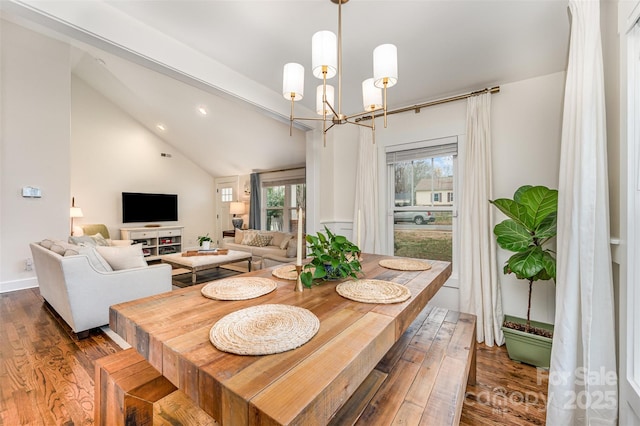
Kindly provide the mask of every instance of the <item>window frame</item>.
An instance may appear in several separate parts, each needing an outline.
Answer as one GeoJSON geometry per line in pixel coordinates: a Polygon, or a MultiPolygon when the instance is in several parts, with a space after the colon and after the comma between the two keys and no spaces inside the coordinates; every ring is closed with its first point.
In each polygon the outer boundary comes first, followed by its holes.
{"type": "Polygon", "coordinates": [[[456,152],[453,156],[453,193],[460,193],[460,182],[462,182],[463,171],[458,166],[464,154],[464,135],[454,135],[445,137],[387,146],[385,150],[387,157],[385,164],[387,192],[388,196],[385,205],[387,211],[386,228],[386,251],[389,256],[394,254],[394,221],[393,216],[394,210],[429,211],[452,211],[452,273],[444,286],[455,288],[459,288],[459,266],[460,250],[458,208],[457,200],[461,197],[453,197],[452,206],[433,205],[427,206],[395,207],[395,177],[393,164],[389,164],[389,154],[418,149],[434,149],[434,154],[438,154],[439,150],[455,143],[456,152]]]}

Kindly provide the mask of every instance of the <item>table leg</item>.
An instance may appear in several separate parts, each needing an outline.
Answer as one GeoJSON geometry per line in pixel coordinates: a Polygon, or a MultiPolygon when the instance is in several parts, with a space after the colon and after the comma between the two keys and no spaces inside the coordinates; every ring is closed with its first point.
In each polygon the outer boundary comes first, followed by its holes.
{"type": "Polygon", "coordinates": [[[251,272],[252,264],[252,258],[248,259],[248,272],[251,272]]]}
{"type": "Polygon", "coordinates": [[[196,284],[196,270],[194,269],[192,269],[192,284],[196,284]]]}

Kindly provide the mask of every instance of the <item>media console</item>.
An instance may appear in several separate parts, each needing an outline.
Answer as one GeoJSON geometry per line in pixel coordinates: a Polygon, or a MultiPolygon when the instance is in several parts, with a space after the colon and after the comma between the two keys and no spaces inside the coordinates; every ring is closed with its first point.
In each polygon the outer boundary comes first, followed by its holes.
{"type": "Polygon", "coordinates": [[[142,243],[143,252],[147,261],[156,259],[162,255],[177,253],[182,251],[182,240],[183,226],[159,226],[157,227],[129,227],[120,229],[122,239],[133,240],[133,244],[142,243]]]}

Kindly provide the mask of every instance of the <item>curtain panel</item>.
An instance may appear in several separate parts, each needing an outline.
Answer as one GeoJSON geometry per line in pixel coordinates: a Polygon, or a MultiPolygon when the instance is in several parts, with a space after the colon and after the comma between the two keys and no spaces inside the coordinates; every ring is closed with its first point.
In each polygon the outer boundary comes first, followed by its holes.
{"type": "Polygon", "coordinates": [[[248,225],[250,229],[261,229],[261,198],[260,173],[252,173],[250,176],[250,183],[251,189],[250,202],[249,221],[249,225],[248,225]]]}
{"type": "Polygon", "coordinates": [[[570,0],[571,24],[571,35],[564,103],[559,181],[557,252],[556,305],[555,326],[549,375],[547,425],[617,425],[617,383],[613,295],[609,230],[609,215],[604,84],[600,26],[600,2],[594,1],[570,0]]]}
{"type": "Polygon", "coordinates": [[[492,189],[491,136],[490,122],[491,93],[468,97],[466,126],[467,138],[465,147],[463,183],[460,204],[460,238],[461,244],[460,267],[460,309],[465,312],[474,313],[477,317],[477,341],[490,346],[503,344],[504,338],[501,327],[503,319],[501,293],[497,277],[497,267],[496,244],[492,232],[494,223],[492,209],[489,200],[493,198],[492,189]]]}

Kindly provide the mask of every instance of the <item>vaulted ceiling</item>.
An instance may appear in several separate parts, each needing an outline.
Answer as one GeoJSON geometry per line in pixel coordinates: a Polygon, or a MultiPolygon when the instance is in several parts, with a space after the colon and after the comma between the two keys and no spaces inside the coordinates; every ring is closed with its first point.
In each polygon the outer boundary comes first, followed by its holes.
{"type": "MultiPolygon", "coordinates": [[[[308,110],[315,110],[315,87],[321,82],[311,76],[311,37],[316,31],[326,29],[337,32],[338,6],[329,0],[269,1],[265,0],[209,1],[156,0],[152,1],[115,1],[90,2],[98,4],[123,21],[122,32],[133,24],[148,31],[155,31],[184,47],[224,65],[234,72],[256,83],[263,93],[264,103],[202,81],[178,69],[156,72],[163,64],[153,58],[137,61],[130,61],[136,50],[126,46],[116,46],[108,52],[95,48],[105,46],[105,40],[93,43],[91,36],[75,44],[73,71],[167,142],[215,176],[247,173],[254,169],[270,169],[304,162],[304,146],[292,146],[286,123],[289,105],[281,93],[283,64],[297,61],[306,67],[305,98],[299,103],[308,110]],[[242,120],[243,113],[250,111],[262,111],[259,126],[242,120]],[[194,112],[197,105],[207,105],[210,119],[206,120],[194,112]],[[168,127],[164,133],[155,128],[160,120],[168,127]],[[181,75],[180,81],[172,74],[175,70],[181,75]],[[258,127],[262,129],[261,134],[252,133],[258,127]]],[[[362,111],[361,81],[372,76],[372,50],[381,43],[394,43],[398,50],[399,83],[388,91],[390,108],[406,106],[447,96],[561,71],[566,68],[569,37],[569,14],[566,0],[386,0],[352,0],[342,6],[343,68],[343,113],[362,111]]],[[[68,22],[63,19],[38,19],[38,1],[24,0],[2,9],[4,18],[22,16],[57,31],[68,22]]],[[[51,1],[69,9],[74,9],[74,1],[51,1]]]]}

